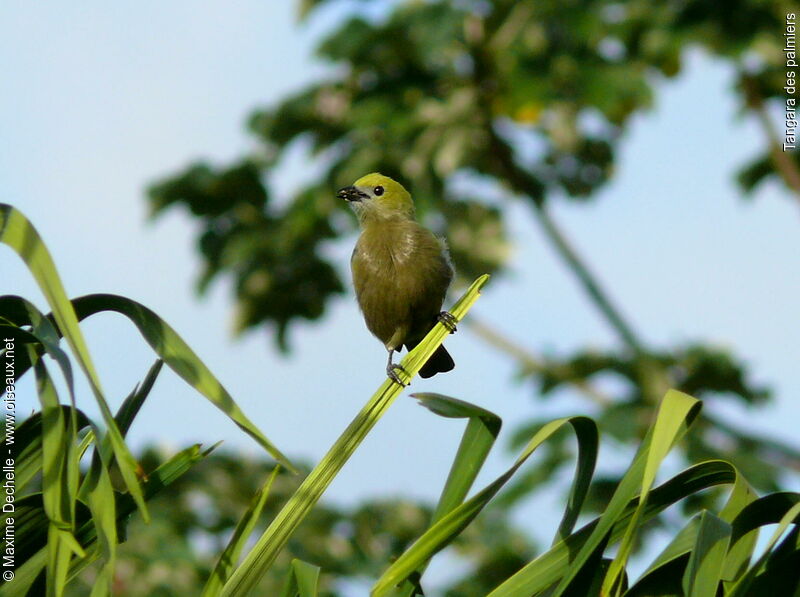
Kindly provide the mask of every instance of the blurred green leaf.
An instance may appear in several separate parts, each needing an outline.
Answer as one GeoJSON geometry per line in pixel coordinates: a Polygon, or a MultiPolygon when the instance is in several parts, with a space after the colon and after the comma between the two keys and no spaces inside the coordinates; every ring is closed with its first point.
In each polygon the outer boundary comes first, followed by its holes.
{"type": "Polygon", "coordinates": [[[319,595],[318,590],[320,568],[300,560],[294,559],[292,562],[286,586],[284,591],[281,597],[316,597],[319,595]]]}
{"type": "Polygon", "coordinates": [[[0,241],[13,249],[24,261],[43,293],[53,311],[54,318],[61,332],[68,342],[81,367],[86,375],[103,417],[112,449],[119,465],[120,472],[130,493],[135,499],[145,518],[147,517],[147,510],[136,474],[136,463],[121,436],[104,396],[73,308],[67,297],[51,256],[36,230],[23,214],[10,205],[0,204],[0,241]]]}
{"type": "MultiPolygon", "coordinates": [[[[209,597],[218,595],[230,575],[264,508],[272,486],[280,470],[280,466],[276,466],[264,484],[254,496],[247,511],[240,519],[227,546],[220,556],[203,590],[203,597],[209,597]]],[[[300,584],[302,579],[303,587],[306,587],[307,573],[296,572],[293,565],[293,576],[295,584],[300,584]]],[[[301,591],[301,597],[307,594],[301,591]]]]}

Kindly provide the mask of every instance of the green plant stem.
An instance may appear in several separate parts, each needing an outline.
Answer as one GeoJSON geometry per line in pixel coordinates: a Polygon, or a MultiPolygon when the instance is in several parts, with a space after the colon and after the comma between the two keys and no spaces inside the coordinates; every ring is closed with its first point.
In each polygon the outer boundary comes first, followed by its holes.
{"type": "MultiPolygon", "coordinates": [[[[375,393],[275,517],[248,554],[223,587],[221,595],[228,597],[249,595],[263,576],[269,569],[295,530],[315,505],[335,477],[369,432],[405,388],[387,378],[375,393]]],[[[441,322],[434,326],[423,341],[402,360],[400,376],[408,383],[450,333],[441,322]]],[[[463,318],[479,296],[480,291],[490,276],[484,275],[475,281],[450,311],[457,322],[463,318]]]]}

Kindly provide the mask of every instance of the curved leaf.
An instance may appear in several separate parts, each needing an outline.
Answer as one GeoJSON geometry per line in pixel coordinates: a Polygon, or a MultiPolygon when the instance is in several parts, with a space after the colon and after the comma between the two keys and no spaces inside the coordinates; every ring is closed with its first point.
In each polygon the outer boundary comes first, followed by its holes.
{"type": "Polygon", "coordinates": [[[25,263],[38,284],[53,312],[53,316],[61,332],[65,337],[88,380],[103,417],[112,449],[117,460],[120,472],[127,487],[142,512],[145,521],[149,519],[140,484],[136,475],[136,462],[124,442],[103,394],[102,388],[72,306],[68,298],[49,252],[35,228],[23,214],[10,205],[0,203],[0,241],[15,250],[25,263]]]}
{"type": "MultiPolygon", "coordinates": [[[[503,421],[494,413],[470,403],[436,393],[417,393],[411,395],[423,406],[437,415],[448,418],[467,418],[468,422],[446,481],[429,524],[430,527],[463,502],[480,470],[500,431],[503,421]]],[[[421,593],[417,583],[410,581],[421,577],[427,565],[427,561],[416,570],[398,591],[397,597],[414,597],[421,593]]]]}
{"type": "Polygon", "coordinates": [[[572,425],[580,441],[585,435],[596,438],[596,429],[594,434],[585,430],[596,425],[585,416],[559,419],[546,424],[531,440],[510,469],[472,498],[445,516],[425,533],[389,567],[373,586],[371,594],[377,597],[390,593],[394,587],[406,580],[410,574],[456,538],[482,510],[521,466],[541,444],[566,425],[572,425]]]}
{"type": "MultiPolygon", "coordinates": [[[[759,574],[763,572],[774,548],[780,538],[786,531],[791,524],[800,524],[800,494],[795,494],[797,500],[784,512],[780,512],[781,518],[777,521],[778,525],[765,548],[764,552],[754,565],[752,565],[746,573],[741,576],[728,593],[732,597],[744,597],[752,594],[749,590],[759,574]]],[[[789,591],[796,590],[799,583],[795,580],[794,582],[795,586],[791,587],[792,581],[786,578],[787,583],[785,588],[789,591]]]]}
{"type": "Polygon", "coordinates": [[[122,314],[135,324],[144,338],[163,361],[181,377],[224,413],[271,454],[279,462],[289,470],[296,472],[292,464],[258,429],[241,410],[227,391],[195,353],[168,324],[151,310],[137,302],[124,297],[108,294],[93,294],[74,299],[72,302],[79,321],[102,311],[112,311],[122,314]]]}
{"type": "Polygon", "coordinates": [[[611,529],[629,500],[638,494],[639,503],[623,537],[618,551],[610,567],[603,585],[603,594],[615,595],[620,593],[622,575],[632,548],[634,538],[639,526],[639,521],[660,464],[674,445],[686,432],[700,410],[702,404],[693,397],[674,390],[669,390],[661,402],[655,421],[638,452],[631,467],[622,479],[598,525],[593,537],[576,557],[576,561],[567,575],[561,581],[553,596],[560,596],[567,588],[571,580],[580,570],[583,561],[587,559],[594,549],[593,542],[599,543],[605,533],[611,529]]]}
{"type": "MultiPolygon", "coordinates": [[[[488,597],[530,597],[547,589],[564,577],[571,569],[578,553],[583,550],[596,531],[602,518],[599,517],[555,545],[548,551],[540,555],[492,591],[488,597]]],[[[735,468],[725,461],[708,461],[685,470],[652,491],[641,515],[640,523],[644,524],[668,507],[686,497],[704,489],[724,484],[734,483],[737,477],[735,468]]],[[[608,533],[607,543],[611,545],[620,540],[626,531],[634,514],[640,503],[638,495],[628,502],[608,533]]]]}
{"type": "MultiPolygon", "coordinates": [[[[758,524],[747,524],[748,515],[741,516],[743,511],[754,512],[748,507],[756,498],[752,488],[736,468],[724,461],[715,462],[726,467],[733,473],[733,488],[725,505],[718,516],[720,520],[731,526],[731,538],[720,577],[725,581],[737,579],[746,569],[758,536],[758,524]]],[[[700,516],[692,518],[689,522],[670,542],[630,589],[625,593],[626,597],[636,597],[649,594],[653,587],[672,581],[674,577],[683,575],[689,562],[689,557],[698,540],[700,516]]],[[[714,464],[714,460],[705,464],[714,464]]],[[[675,590],[684,590],[682,586],[675,590]]]]}
{"type": "Polygon", "coordinates": [[[502,421],[498,416],[489,411],[464,401],[434,393],[417,393],[410,395],[427,408],[438,415],[449,418],[468,418],[469,420],[448,477],[431,519],[431,524],[435,523],[444,515],[463,502],[483,464],[501,429],[502,421]]]}

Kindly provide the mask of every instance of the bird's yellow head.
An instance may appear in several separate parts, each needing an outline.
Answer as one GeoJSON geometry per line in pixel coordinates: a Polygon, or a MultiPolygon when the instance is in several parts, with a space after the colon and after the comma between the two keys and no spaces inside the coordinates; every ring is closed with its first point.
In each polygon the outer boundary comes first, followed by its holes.
{"type": "Polygon", "coordinates": [[[414,206],[410,194],[401,184],[390,178],[378,173],[371,173],[360,178],[351,186],[340,189],[336,195],[349,202],[362,222],[372,218],[380,219],[401,216],[414,217],[414,206]]]}

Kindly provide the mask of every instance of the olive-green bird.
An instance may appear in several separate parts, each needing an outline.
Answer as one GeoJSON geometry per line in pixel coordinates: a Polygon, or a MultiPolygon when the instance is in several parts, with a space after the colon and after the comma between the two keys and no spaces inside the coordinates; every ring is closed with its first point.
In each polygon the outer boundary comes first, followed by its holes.
{"type": "MultiPolygon", "coordinates": [[[[355,291],[368,328],[388,349],[387,375],[396,382],[402,384],[396,372],[401,366],[392,362],[393,354],[405,345],[409,351],[418,344],[438,321],[442,321],[451,331],[455,331],[455,320],[451,314],[440,310],[453,275],[453,269],[445,244],[415,220],[414,205],[410,194],[400,183],[378,173],[371,173],[337,192],[339,197],[348,201],[359,218],[361,232],[351,258],[351,266],[355,291]]],[[[454,369],[454,361],[444,347],[440,346],[419,372],[421,377],[427,378],[454,369]]]]}

